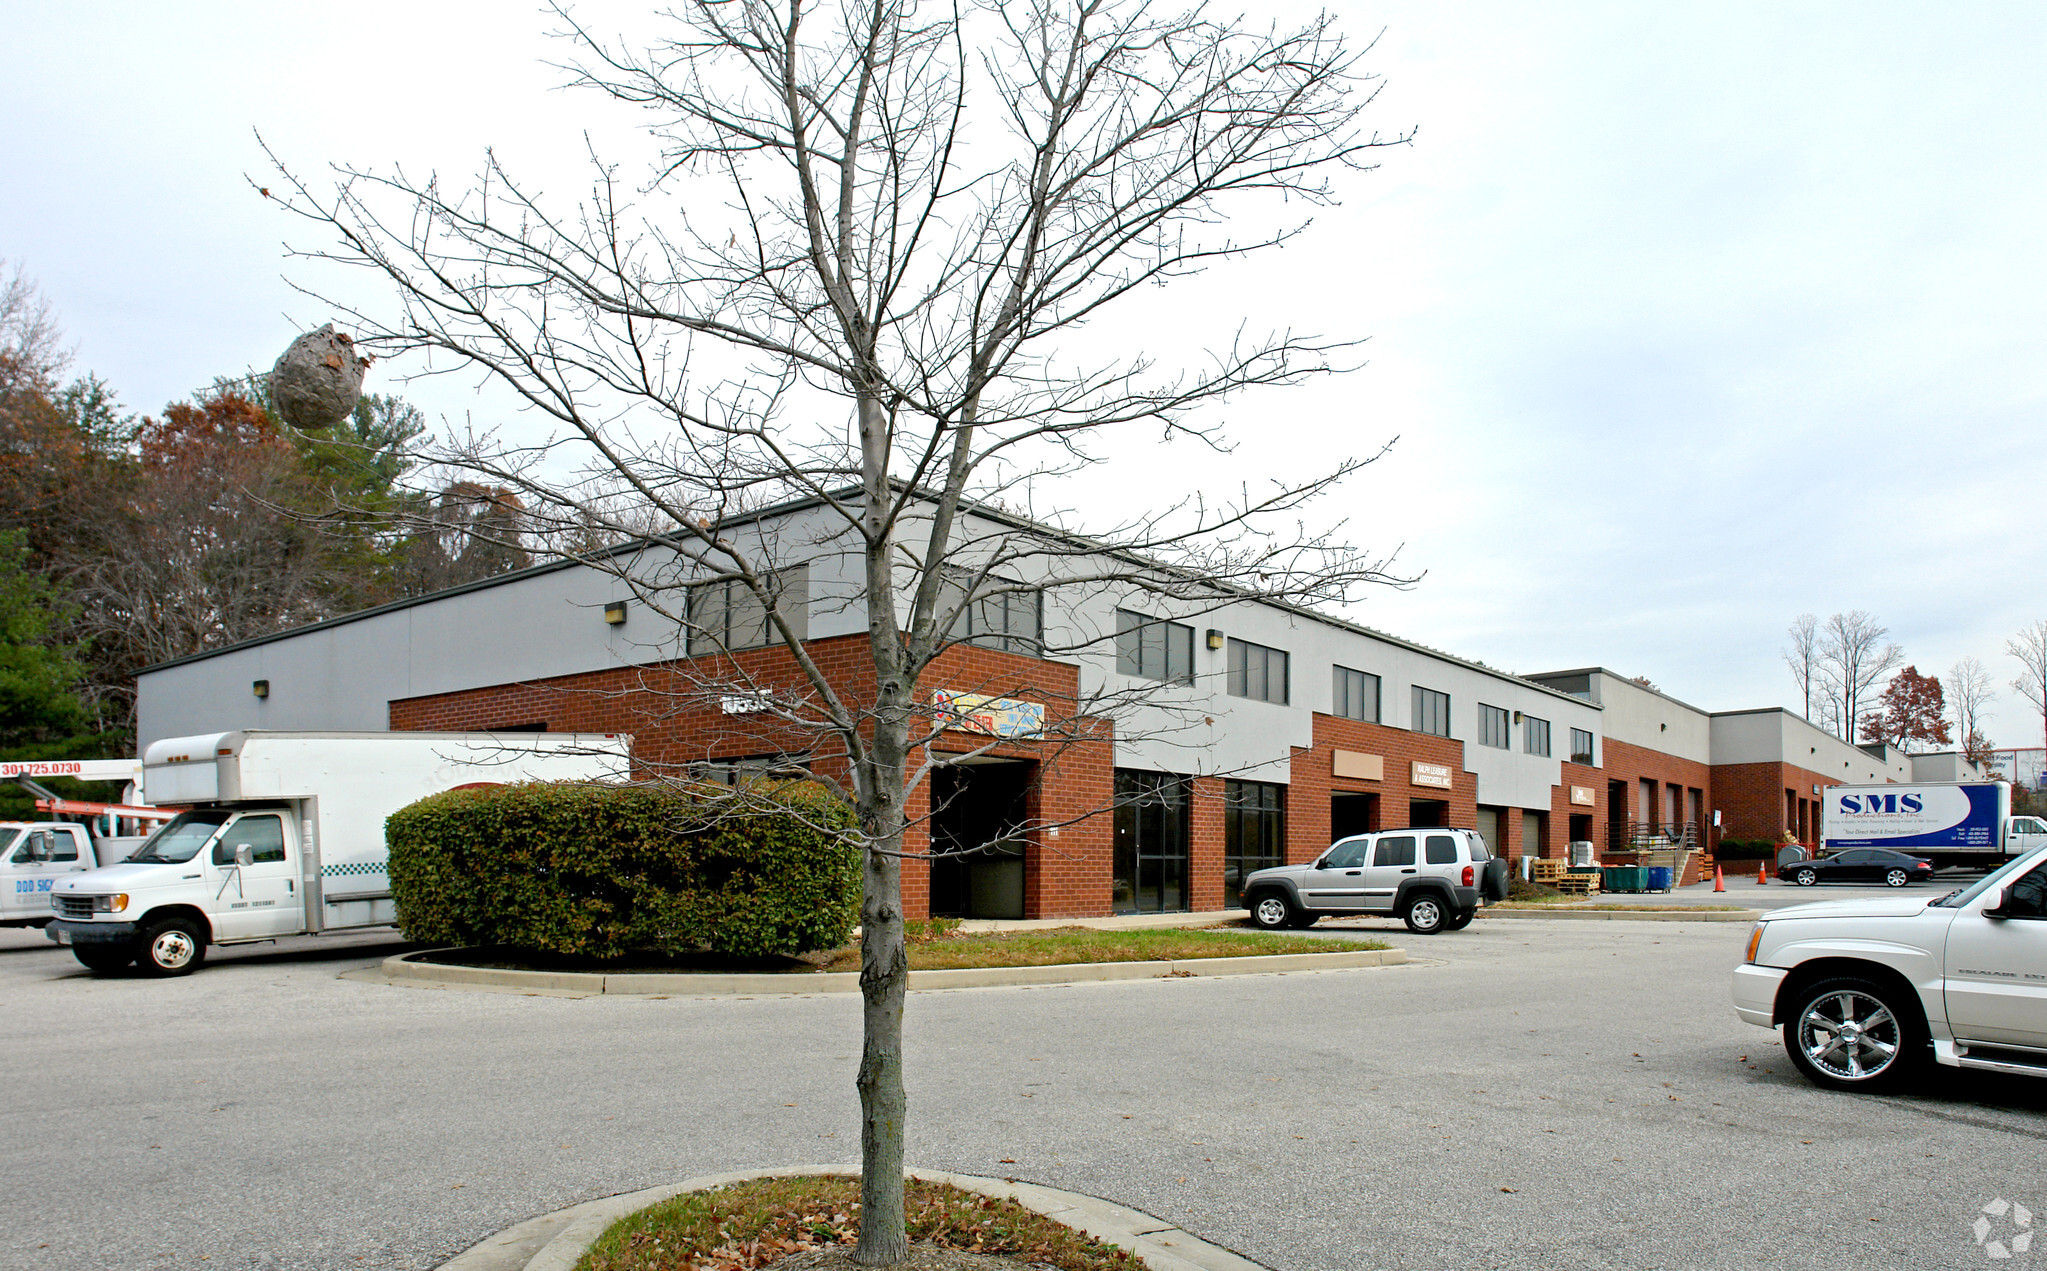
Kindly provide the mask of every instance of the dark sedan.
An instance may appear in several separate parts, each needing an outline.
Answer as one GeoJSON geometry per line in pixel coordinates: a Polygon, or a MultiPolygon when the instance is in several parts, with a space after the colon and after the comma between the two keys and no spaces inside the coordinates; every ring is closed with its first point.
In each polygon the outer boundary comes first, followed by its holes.
{"type": "Polygon", "coordinates": [[[1895,888],[1930,879],[1935,869],[1929,861],[1889,849],[1851,849],[1828,857],[1784,864],[1777,871],[1779,878],[1804,886],[1826,883],[1882,883],[1895,888]]]}

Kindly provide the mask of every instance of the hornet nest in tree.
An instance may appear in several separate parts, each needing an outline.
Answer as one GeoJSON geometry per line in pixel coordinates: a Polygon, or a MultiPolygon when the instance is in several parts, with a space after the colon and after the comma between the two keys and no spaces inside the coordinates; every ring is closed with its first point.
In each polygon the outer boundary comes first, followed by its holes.
{"type": "Polygon", "coordinates": [[[351,337],[329,324],[297,337],[275,363],[268,382],[272,409],[282,421],[305,432],[330,428],[348,417],[361,393],[364,374],[372,359],[355,353],[351,337]]]}

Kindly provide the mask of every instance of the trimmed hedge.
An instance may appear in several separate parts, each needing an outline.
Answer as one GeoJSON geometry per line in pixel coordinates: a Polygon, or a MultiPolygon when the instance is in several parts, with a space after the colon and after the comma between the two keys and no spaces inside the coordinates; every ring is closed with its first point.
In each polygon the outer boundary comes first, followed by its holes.
{"type": "Polygon", "coordinates": [[[496,946],[603,959],[639,954],[714,953],[739,957],[788,955],[843,946],[857,921],[861,883],[860,852],[828,831],[854,825],[850,811],[815,785],[788,783],[756,791],[784,810],[710,817],[692,797],[661,788],[531,783],[451,791],[411,803],[388,818],[389,874],[400,925],[410,939],[436,944],[496,946]]]}

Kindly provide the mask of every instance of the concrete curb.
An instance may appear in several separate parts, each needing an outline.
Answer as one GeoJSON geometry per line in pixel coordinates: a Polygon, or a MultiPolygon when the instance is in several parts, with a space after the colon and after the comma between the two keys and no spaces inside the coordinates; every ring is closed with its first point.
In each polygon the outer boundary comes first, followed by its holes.
{"type": "MultiPolygon", "coordinates": [[[[680,1194],[753,1179],[810,1174],[856,1176],[858,1169],[841,1164],[795,1166],[702,1176],[674,1184],[599,1199],[532,1219],[500,1232],[441,1265],[438,1271],[570,1271],[593,1242],[618,1219],[680,1194]]],[[[1157,1271],[1264,1271],[1263,1266],[1143,1212],[1089,1196],[1033,1184],[911,1168],[906,1176],[1016,1201],[1028,1209],[1134,1253],[1144,1265],[1157,1271]]]]}
{"type": "MultiPolygon", "coordinates": [[[[405,987],[479,990],[551,995],[722,996],[811,995],[859,992],[859,973],[781,974],[617,974],[550,972],[454,966],[411,961],[427,950],[385,959],[379,968],[345,973],[342,977],[405,987]]],[[[1060,984],[1179,977],[1324,971],[1405,964],[1409,957],[1404,949],[1152,961],[910,971],[908,989],[914,991],[961,988],[1060,984]]]]}
{"type": "Polygon", "coordinates": [[[1678,909],[1607,910],[1569,909],[1530,910],[1488,908],[1481,911],[1480,917],[1496,919],[1606,920],[1615,921],[1751,923],[1762,918],[1762,910],[1723,910],[1689,911],[1678,909]]]}

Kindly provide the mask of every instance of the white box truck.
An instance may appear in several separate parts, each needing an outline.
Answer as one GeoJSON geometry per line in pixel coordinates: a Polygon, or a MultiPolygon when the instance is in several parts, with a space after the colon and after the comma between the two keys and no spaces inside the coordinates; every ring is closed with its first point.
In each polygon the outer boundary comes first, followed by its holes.
{"type": "Polygon", "coordinates": [[[389,885],[384,822],[394,811],[428,795],[468,786],[543,780],[623,780],[629,775],[631,737],[623,734],[293,732],[246,730],[156,741],[143,754],[143,792],[152,806],[186,808],[119,865],[65,875],[51,887],[46,933],[92,970],[110,970],[135,962],[152,975],[179,975],[196,968],[208,947],[394,924],[397,916],[389,885]]]}
{"type": "Polygon", "coordinates": [[[1926,858],[1936,867],[1994,867],[2013,857],[2047,845],[2047,824],[2037,817],[2011,814],[2011,786],[2003,781],[1943,783],[1906,783],[1828,787],[1823,795],[1821,845],[1824,854],[1863,848],[1887,848],[1926,858]]]}

